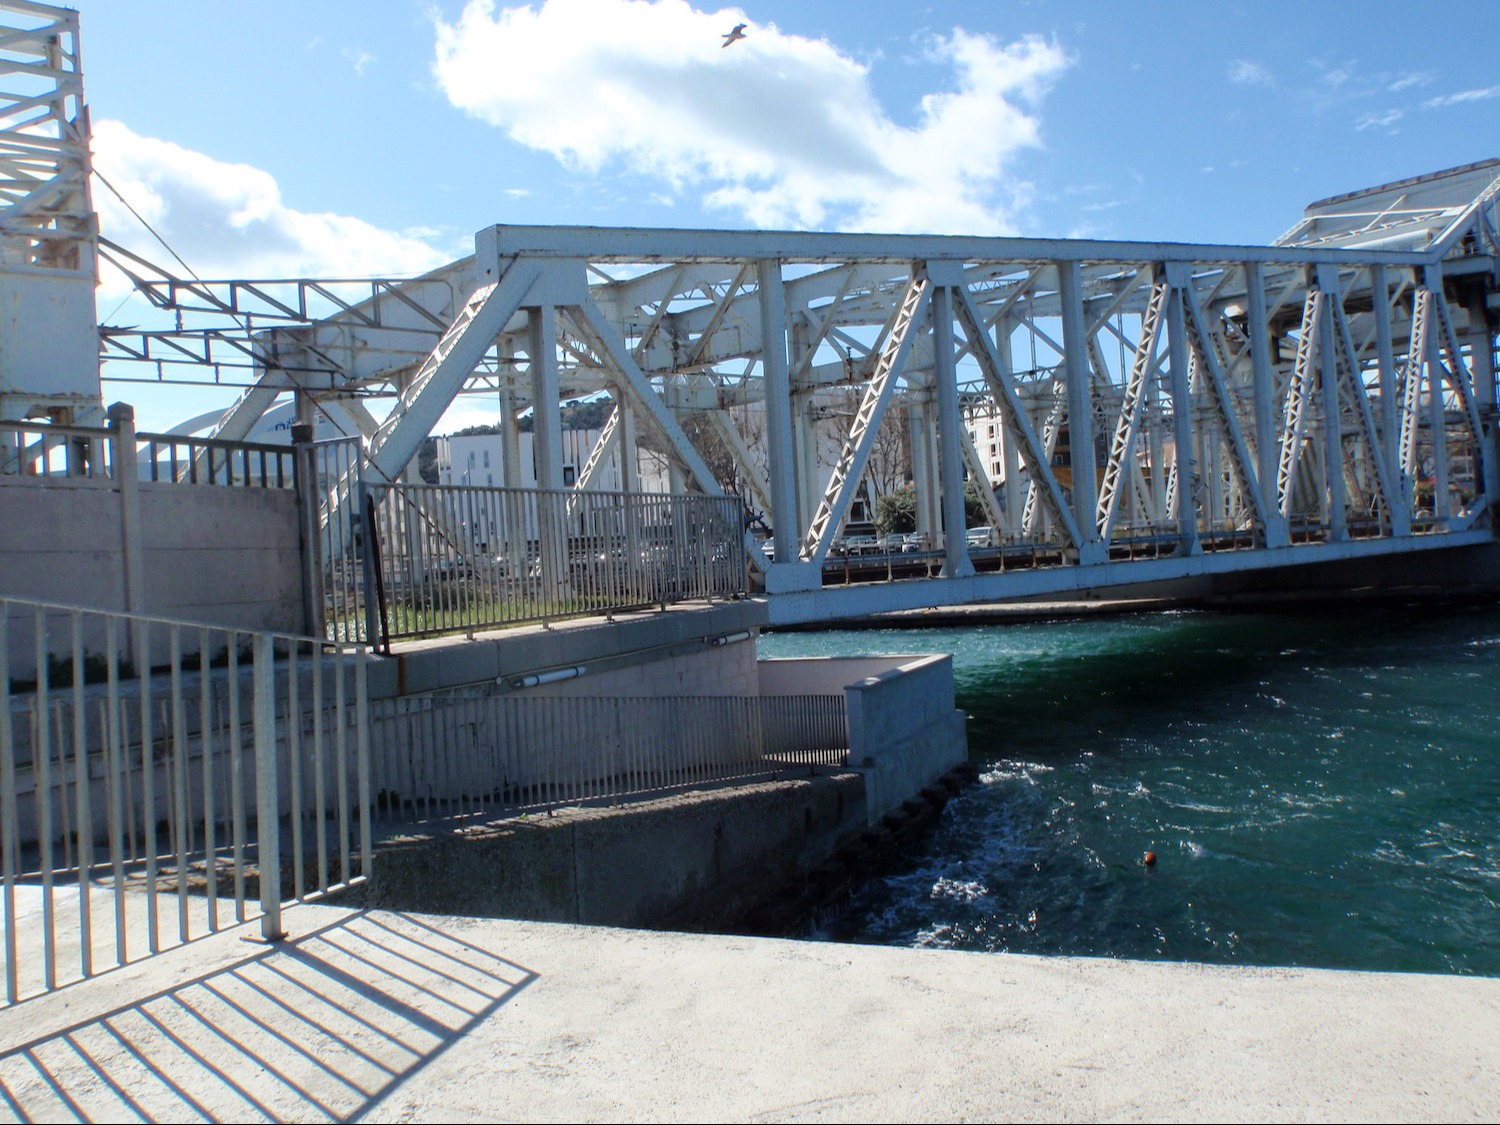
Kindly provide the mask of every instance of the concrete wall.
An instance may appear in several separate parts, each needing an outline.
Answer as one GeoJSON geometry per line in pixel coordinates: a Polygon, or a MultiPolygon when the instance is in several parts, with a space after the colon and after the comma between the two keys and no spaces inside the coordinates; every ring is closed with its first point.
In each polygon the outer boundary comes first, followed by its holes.
{"type": "MultiPolygon", "coordinates": [[[[138,612],[229,625],[287,631],[299,631],[302,624],[299,539],[296,498],[291,490],[259,489],[144,483],[138,486],[145,602],[138,612]]],[[[125,554],[121,494],[110,481],[78,480],[0,481],[0,594],[120,611],[126,609],[125,554]]]]}
{"type": "Polygon", "coordinates": [[[943,654],[916,658],[850,685],[846,690],[851,766],[866,771],[867,807],[872,824],[948,771],[967,760],[966,719],[955,707],[951,655],[943,654]]]}
{"type": "Polygon", "coordinates": [[[760,682],[763,695],[844,693],[846,705],[851,767],[866,774],[866,806],[871,825],[942,775],[967,760],[966,722],[963,713],[956,710],[951,655],[915,655],[842,658],[768,659],[760,662],[760,682]]]}
{"type": "Polygon", "coordinates": [[[839,840],[865,828],[864,777],[842,774],[684,795],[614,810],[574,809],[452,835],[395,842],[380,849],[374,883],[358,894],[365,903],[383,908],[616,926],[706,928],[729,923],[794,882],[800,873],[832,853],[839,840]]]}
{"type": "MultiPolygon", "coordinates": [[[[151,483],[139,484],[139,604],[129,608],[122,495],[111,481],[80,478],[0,479],[0,594],[112,611],[126,610],[217,625],[300,633],[303,626],[301,559],[296,498],[292,491],[151,483]]],[[[12,614],[9,642],[11,675],[31,676],[34,627],[30,613],[12,614]]],[[[71,637],[66,623],[53,621],[53,651],[64,652],[71,637]]],[[[103,652],[102,626],[85,637],[84,645],[91,654],[103,652]]],[[[185,633],[185,651],[195,651],[193,635],[185,633]]],[[[166,657],[153,652],[154,663],[166,657]]]]}

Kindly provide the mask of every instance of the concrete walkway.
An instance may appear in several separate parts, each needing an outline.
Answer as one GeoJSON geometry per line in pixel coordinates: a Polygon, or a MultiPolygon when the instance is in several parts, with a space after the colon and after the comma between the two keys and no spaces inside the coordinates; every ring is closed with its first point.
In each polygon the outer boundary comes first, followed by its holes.
{"type": "Polygon", "coordinates": [[[286,912],[291,939],[273,948],[247,940],[256,930],[243,926],[0,1012],[0,1117],[40,1120],[774,1120],[883,1121],[971,1119],[1316,1120],[1491,1120],[1500,1115],[1500,980],[984,955],[416,916],[304,906],[286,912]]]}

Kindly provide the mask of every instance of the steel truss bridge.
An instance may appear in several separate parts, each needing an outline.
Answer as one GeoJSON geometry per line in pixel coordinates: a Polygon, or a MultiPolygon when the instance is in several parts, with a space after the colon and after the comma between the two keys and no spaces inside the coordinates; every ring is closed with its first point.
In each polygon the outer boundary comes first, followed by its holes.
{"type": "Polygon", "coordinates": [[[305,418],[333,399],[360,417],[375,478],[409,478],[417,448],[459,394],[484,393],[496,402],[506,446],[501,484],[519,480],[515,419],[534,410],[539,488],[562,488],[560,401],[604,392],[617,407],[574,487],[589,490],[605,457],[619,455],[626,491],[634,490],[639,446],[668,454],[676,488],[713,494],[736,487],[776,533],[771,554],[746,538],[779,622],[973,602],[1491,542],[1497,484],[1495,350],[1498,160],[1317,202],[1273,247],[946,237],[495,226],[477,233],[475,256],[409,282],[186,282],[120,257],[160,306],[269,327],[236,335],[224,327],[151,334],[104,331],[105,357],[244,369],[245,394],[222,418],[216,436],[242,438],[277,398],[292,391],[305,418]],[[840,554],[845,518],[893,447],[914,491],[917,529],[936,550],[919,568],[907,557],[850,559],[840,554]],[[964,480],[972,480],[992,536],[964,537],[964,480]],[[362,406],[382,394],[395,400],[382,419],[362,406]]]}
{"type": "Polygon", "coordinates": [[[0,307],[11,310],[0,360],[0,414],[79,421],[99,406],[100,358],[105,379],[233,385],[244,389],[212,436],[243,440],[277,400],[290,393],[304,422],[337,402],[363,429],[370,480],[413,480],[417,449],[460,394],[488,395],[502,423],[501,486],[520,484],[518,417],[532,412],[538,488],[562,489],[561,400],[606,393],[617,407],[572,488],[594,489],[613,458],[625,491],[637,492],[640,450],[668,460],[673,491],[739,492],[776,536],[769,555],[747,532],[746,547],[779,622],[962,603],[1493,542],[1491,505],[1500,493],[1495,380],[1499,159],[1320,200],[1272,247],[1024,239],[496,226],[477,232],[474,255],[416,279],[202,280],[172,275],[96,233],[76,13],[31,0],[0,0],[0,307]],[[917,531],[932,548],[917,580],[897,580],[912,568],[838,557],[855,504],[910,480],[917,531]],[[92,291],[97,258],[123,269],[164,327],[95,327],[92,291]],[[966,478],[989,530],[972,550],[964,530],[966,478]]]}

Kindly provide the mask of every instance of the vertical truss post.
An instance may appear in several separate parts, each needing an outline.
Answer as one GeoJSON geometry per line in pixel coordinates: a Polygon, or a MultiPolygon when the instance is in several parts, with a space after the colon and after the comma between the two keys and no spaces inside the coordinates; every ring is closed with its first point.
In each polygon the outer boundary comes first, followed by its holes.
{"type": "Polygon", "coordinates": [[[821,440],[817,427],[815,395],[811,389],[799,389],[793,393],[792,407],[794,422],[794,468],[796,487],[796,519],[790,532],[799,536],[799,546],[792,561],[800,559],[800,537],[804,529],[811,524],[819,498],[816,490],[820,482],[821,440]]]}
{"type": "Polygon", "coordinates": [[[1400,390],[1392,340],[1389,285],[1386,265],[1379,264],[1372,267],[1371,278],[1373,318],[1375,322],[1380,391],[1380,447],[1377,455],[1382,459],[1390,486],[1387,497],[1390,511],[1390,535],[1401,537],[1410,535],[1410,495],[1402,480],[1400,426],[1400,390]]]}
{"type": "Polygon", "coordinates": [[[640,491],[639,478],[639,459],[636,418],[634,408],[617,390],[614,396],[616,413],[619,417],[619,447],[621,490],[627,494],[635,494],[640,491]]]}
{"type": "Polygon", "coordinates": [[[537,487],[546,490],[563,489],[563,460],[561,444],[560,377],[556,347],[557,334],[556,311],[550,304],[527,308],[527,348],[529,355],[533,417],[533,438],[536,457],[537,487]]]}
{"type": "Polygon", "coordinates": [[[785,310],[785,295],[779,260],[765,259],[756,263],[760,314],[771,516],[776,542],[775,562],[790,563],[798,559],[797,481],[785,310]]]}
{"type": "Polygon", "coordinates": [[[1344,460],[1339,391],[1336,329],[1333,304],[1341,300],[1336,267],[1320,264],[1317,268],[1318,287],[1323,294],[1318,325],[1318,380],[1324,418],[1324,488],[1327,501],[1329,525],[1326,538],[1331,542],[1347,541],[1347,497],[1343,467],[1344,460]]]}
{"type": "MultiPolygon", "coordinates": [[[[1019,530],[1019,523],[1025,501],[1020,485],[1020,434],[1013,422],[1009,411],[1004,408],[1003,396],[993,395],[995,403],[1000,409],[1000,430],[1003,442],[1005,510],[1007,525],[1003,530],[1013,533],[1019,530]]],[[[1013,375],[1012,334],[1015,323],[1008,315],[998,319],[994,327],[994,355],[999,381],[1009,382],[1013,375]]],[[[977,345],[974,350],[978,353],[984,350],[977,345]]]]}
{"type": "Polygon", "coordinates": [[[934,287],[931,304],[935,381],[935,391],[938,400],[940,469],[945,559],[942,573],[944,577],[964,577],[976,573],[967,551],[963,464],[963,428],[960,420],[953,329],[954,318],[953,289],[964,285],[962,263],[949,261],[929,261],[927,265],[927,276],[934,287]]]}
{"type": "Polygon", "coordinates": [[[1473,389],[1481,422],[1482,482],[1485,498],[1492,506],[1500,495],[1500,450],[1497,446],[1497,404],[1494,353],[1494,331],[1486,303],[1486,295],[1475,290],[1467,303],[1469,344],[1473,389]]]}
{"type": "Polygon", "coordinates": [[[1438,308],[1441,297],[1441,280],[1433,278],[1431,270],[1424,271],[1423,291],[1427,296],[1427,323],[1424,344],[1428,416],[1433,464],[1433,517],[1439,530],[1447,530],[1451,513],[1450,482],[1446,414],[1443,389],[1444,385],[1440,316],[1438,308]]]}
{"type": "MultiPolygon", "coordinates": [[[[529,358],[533,420],[533,443],[538,489],[553,491],[563,489],[563,466],[560,403],[560,376],[557,358],[557,327],[555,307],[549,304],[527,307],[527,350],[529,358]]],[[[540,575],[547,598],[561,596],[568,579],[567,519],[561,519],[552,503],[544,502],[537,505],[537,529],[540,575]]]]}
{"type": "Polygon", "coordinates": [[[1265,543],[1267,547],[1287,546],[1290,542],[1288,520],[1275,502],[1275,494],[1267,492],[1276,484],[1278,465],[1278,445],[1275,427],[1275,375],[1271,360],[1272,339],[1270,335],[1266,305],[1263,266],[1258,262],[1249,262],[1245,267],[1250,358],[1251,362],[1255,419],[1255,446],[1257,473],[1264,499],[1265,543]]]}
{"type": "Polygon", "coordinates": [[[1437,369],[1442,378],[1451,388],[1471,436],[1473,465],[1472,473],[1477,489],[1485,478],[1488,459],[1484,444],[1484,426],[1476,393],[1468,366],[1464,362],[1461,342],[1456,334],[1449,312],[1443,284],[1441,262],[1424,267],[1428,287],[1432,291],[1438,331],[1438,346],[1435,355],[1440,365],[1437,369]],[[1441,366],[1441,353],[1446,347],[1450,363],[1441,366]]]}
{"type": "Polygon", "coordinates": [[[518,416],[519,406],[515,392],[511,389],[502,389],[498,396],[498,404],[501,453],[500,462],[502,486],[506,488],[523,488],[521,470],[518,416]]]}
{"type": "MultiPolygon", "coordinates": [[[[1394,491],[1386,460],[1382,453],[1380,439],[1364,382],[1358,356],[1354,348],[1347,319],[1341,302],[1333,302],[1332,307],[1341,382],[1352,405],[1355,423],[1368,454],[1365,467],[1366,481],[1369,471],[1373,468],[1380,509],[1388,526],[1394,491]]],[[[1336,283],[1336,271],[1329,267],[1330,283],[1336,283]]]]}
{"type": "Polygon", "coordinates": [[[1180,288],[1172,286],[1167,297],[1168,358],[1174,425],[1174,462],[1172,476],[1175,486],[1168,484],[1169,498],[1175,502],[1181,554],[1199,555],[1201,551],[1192,483],[1196,472],[1192,457],[1194,435],[1192,420],[1189,369],[1190,344],[1186,336],[1183,294],[1180,288]]]}
{"type": "Polygon", "coordinates": [[[940,479],[940,453],[938,449],[936,425],[932,416],[931,389],[923,387],[919,390],[908,388],[907,396],[911,431],[913,480],[915,495],[915,528],[931,547],[936,547],[942,529],[940,479]]]}
{"type": "Polygon", "coordinates": [[[1080,564],[1104,562],[1108,556],[1096,520],[1098,486],[1095,449],[1090,371],[1084,315],[1080,266],[1075,261],[1059,261],[1057,265],[1063,341],[1063,361],[1068,397],[1069,446],[1072,474],[1072,514],[1081,536],[1078,546],[1080,564]]]}

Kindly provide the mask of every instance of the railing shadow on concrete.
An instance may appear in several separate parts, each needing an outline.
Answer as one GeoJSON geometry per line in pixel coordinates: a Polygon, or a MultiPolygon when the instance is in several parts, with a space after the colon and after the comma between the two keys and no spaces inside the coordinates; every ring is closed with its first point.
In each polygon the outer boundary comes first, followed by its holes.
{"type": "Polygon", "coordinates": [[[364,649],[307,638],[208,626],[0,597],[0,964],[4,1004],[12,1004],[255,918],[268,939],[279,935],[282,904],[313,899],[368,877],[371,855],[364,649]]]}
{"type": "Polygon", "coordinates": [[[255,951],[234,964],[9,1047],[0,1057],[0,1112],[22,1120],[198,1119],[214,1121],[360,1119],[395,1094],[405,1082],[540,977],[535,971],[401,914],[353,914],[299,938],[255,951]]]}

